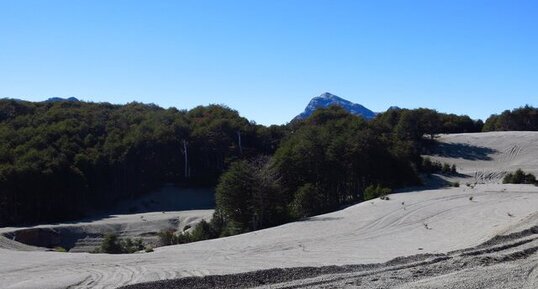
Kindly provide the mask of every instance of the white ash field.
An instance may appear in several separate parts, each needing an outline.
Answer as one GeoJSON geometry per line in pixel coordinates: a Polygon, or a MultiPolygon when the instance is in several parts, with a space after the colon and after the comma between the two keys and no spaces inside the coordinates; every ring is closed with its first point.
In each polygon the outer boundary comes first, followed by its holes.
{"type": "MultiPolygon", "coordinates": [[[[448,180],[459,181],[460,187],[413,191],[391,194],[389,200],[371,200],[335,212],[272,228],[230,237],[187,244],[156,248],[154,252],[119,255],[53,252],[22,244],[5,237],[0,238],[0,288],[116,288],[132,284],[131,288],[342,288],[538,288],[538,187],[530,185],[504,185],[500,183],[505,173],[519,168],[538,175],[538,132],[494,132],[466,134],[442,135],[437,139],[442,142],[439,152],[431,158],[456,165],[459,175],[448,180]],[[170,280],[143,284],[137,283],[170,280]]],[[[38,226],[44,228],[74,226],[88,230],[102,230],[107,226],[117,226],[124,236],[139,236],[149,232],[156,232],[171,224],[179,228],[210,217],[211,210],[177,212],[149,212],[111,217],[90,222],[38,226]]],[[[0,228],[4,235],[23,228],[0,228]]]]}

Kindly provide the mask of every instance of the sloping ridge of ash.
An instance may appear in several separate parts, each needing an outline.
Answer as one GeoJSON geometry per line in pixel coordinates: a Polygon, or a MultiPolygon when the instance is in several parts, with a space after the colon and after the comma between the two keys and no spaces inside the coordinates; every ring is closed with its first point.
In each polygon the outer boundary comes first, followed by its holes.
{"type": "Polygon", "coordinates": [[[191,277],[130,285],[120,288],[127,289],[229,288],[343,288],[450,288],[538,288],[538,255],[538,225],[528,229],[510,234],[497,236],[477,246],[444,254],[420,254],[404,257],[399,257],[385,263],[357,265],[313,267],[279,268],[227,275],[216,275],[200,277],[191,277]]]}

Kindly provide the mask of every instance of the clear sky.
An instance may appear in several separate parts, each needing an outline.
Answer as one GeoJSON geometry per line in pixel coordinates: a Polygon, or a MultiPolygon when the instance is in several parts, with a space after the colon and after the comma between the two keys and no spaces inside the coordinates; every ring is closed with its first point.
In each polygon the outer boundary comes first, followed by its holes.
{"type": "Polygon", "coordinates": [[[382,111],[393,105],[409,108],[424,107],[480,118],[526,104],[538,106],[538,1],[511,0],[501,1],[462,0],[392,1],[327,0],[213,1],[194,0],[190,1],[77,0],[57,1],[0,0],[0,97],[42,100],[51,97],[71,97],[98,102],[124,103],[134,101],[157,104],[164,107],[190,108],[211,103],[225,104],[237,110],[244,116],[261,124],[284,123],[302,111],[311,98],[327,91],[363,105],[375,111],[382,111]]]}

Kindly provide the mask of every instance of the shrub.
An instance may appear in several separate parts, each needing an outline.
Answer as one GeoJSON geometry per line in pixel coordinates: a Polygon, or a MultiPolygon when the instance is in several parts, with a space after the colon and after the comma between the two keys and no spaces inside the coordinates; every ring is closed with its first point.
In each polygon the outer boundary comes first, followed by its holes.
{"type": "Polygon", "coordinates": [[[453,187],[460,187],[460,183],[458,182],[452,182],[451,185],[453,187]]]}
{"type": "Polygon", "coordinates": [[[393,191],[389,188],[382,187],[382,186],[378,184],[377,186],[369,185],[364,191],[364,201],[380,197],[384,199],[390,200],[389,199],[388,197],[385,197],[393,191]]]}
{"type": "Polygon", "coordinates": [[[442,172],[444,174],[450,174],[451,172],[451,167],[448,163],[444,163],[442,167],[441,173],[442,172]]]}
{"type": "Polygon", "coordinates": [[[111,234],[106,234],[101,244],[100,248],[100,252],[104,253],[113,254],[121,254],[122,252],[121,244],[120,243],[117,235],[111,234]]]}
{"type": "Polygon", "coordinates": [[[97,249],[93,252],[98,253],[118,254],[129,253],[134,253],[144,249],[144,247],[142,239],[137,239],[133,241],[133,240],[129,238],[123,239],[118,238],[118,236],[114,234],[107,234],[104,238],[99,249],[97,249]]]}
{"type": "Polygon", "coordinates": [[[190,234],[192,242],[210,239],[217,237],[217,236],[211,227],[209,223],[204,220],[203,220],[197,224],[192,231],[192,233],[190,234]]]}
{"type": "Polygon", "coordinates": [[[66,252],[68,251],[64,248],[60,246],[56,247],[54,249],[55,252],[66,252]]]}
{"type": "Polygon", "coordinates": [[[176,243],[174,244],[183,244],[192,242],[192,237],[190,233],[188,232],[182,232],[176,236],[176,243]]]}
{"type": "Polygon", "coordinates": [[[523,172],[521,169],[519,169],[515,171],[517,172],[512,173],[508,173],[503,179],[503,183],[506,184],[537,184],[536,177],[532,174],[523,172]]]}
{"type": "Polygon", "coordinates": [[[432,161],[429,157],[425,157],[422,161],[422,171],[426,172],[427,173],[433,173],[440,172],[442,169],[442,165],[440,162],[436,161],[432,161]]]}
{"type": "Polygon", "coordinates": [[[159,241],[162,246],[166,246],[170,245],[177,244],[177,236],[176,236],[174,231],[170,230],[165,230],[160,232],[159,231],[158,237],[159,235],[159,241]]]}
{"type": "Polygon", "coordinates": [[[190,228],[190,225],[185,226],[182,232],[177,233],[172,230],[161,231],[159,234],[160,244],[164,246],[189,243],[204,240],[211,239],[219,237],[219,232],[211,224],[204,220],[195,225],[191,232],[186,231],[190,228]]]}
{"type": "Polygon", "coordinates": [[[120,244],[122,253],[134,253],[140,251],[144,249],[144,247],[142,239],[137,239],[133,241],[132,239],[128,238],[126,239],[120,240],[120,244]]]}
{"type": "Polygon", "coordinates": [[[422,160],[422,165],[421,167],[423,172],[428,173],[439,173],[447,175],[451,174],[455,174],[457,173],[457,169],[455,164],[450,165],[449,163],[441,163],[438,161],[433,161],[428,157],[424,157],[422,160]]]}

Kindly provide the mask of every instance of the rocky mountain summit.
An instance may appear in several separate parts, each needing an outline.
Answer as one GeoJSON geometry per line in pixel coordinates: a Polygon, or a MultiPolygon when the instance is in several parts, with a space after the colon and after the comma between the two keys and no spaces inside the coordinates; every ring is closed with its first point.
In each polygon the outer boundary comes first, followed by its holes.
{"type": "Polygon", "coordinates": [[[343,108],[352,114],[360,116],[366,119],[371,119],[375,117],[376,113],[365,107],[359,104],[357,104],[327,92],[325,92],[319,96],[312,99],[307,106],[303,112],[296,117],[296,119],[304,119],[309,117],[316,109],[321,108],[325,108],[329,107],[333,105],[337,105],[343,108]]]}

